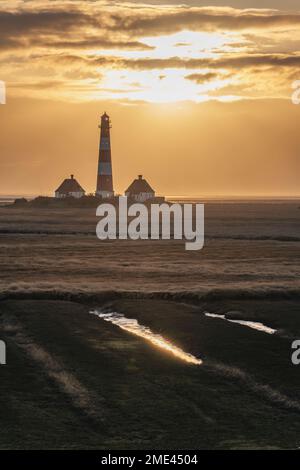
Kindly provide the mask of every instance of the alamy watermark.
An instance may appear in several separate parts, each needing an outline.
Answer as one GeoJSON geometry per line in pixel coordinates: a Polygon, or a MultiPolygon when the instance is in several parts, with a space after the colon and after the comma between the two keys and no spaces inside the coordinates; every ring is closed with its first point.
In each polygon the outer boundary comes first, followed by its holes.
{"type": "Polygon", "coordinates": [[[1,80],[0,81],[0,104],[6,104],[6,89],[5,82],[1,80]]]}
{"type": "Polygon", "coordinates": [[[203,248],[204,244],[204,204],[181,204],[177,203],[171,204],[164,203],[160,204],[151,203],[149,206],[139,203],[134,203],[128,206],[127,196],[120,196],[118,208],[114,205],[110,203],[103,203],[98,206],[95,214],[102,219],[97,223],[96,232],[97,236],[100,240],[104,240],[108,239],[112,240],[117,239],[145,240],[149,239],[154,240],[168,240],[172,239],[179,240],[186,240],[185,245],[185,250],[199,250],[203,248]]]}
{"type": "Polygon", "coordinates": [[[300,340],[296,340],[292,342],[291,348],[295,350],[292,354],[291,359],[293,365],[299,365],[300,363],[300,340]]]}
{"type": "Polygon", "coordinates": [[[5,365],[6,363],[6,345],[4,341],[0,340],[0,365],[5,365]]]}
{"type": "Polygon", "coordinates": [[[292,87],[295,91],[292,94],[292,103],[296,105],[299,105],[300,103],[300,80],[297,80],[292,83],[292,87]]]}

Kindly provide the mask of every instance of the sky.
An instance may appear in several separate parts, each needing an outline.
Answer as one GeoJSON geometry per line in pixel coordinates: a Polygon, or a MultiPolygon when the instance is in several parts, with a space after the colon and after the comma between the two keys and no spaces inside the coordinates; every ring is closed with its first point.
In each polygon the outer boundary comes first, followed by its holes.
{"type": "Polygon", "coordinates": [[[0,80],[5,81],[7,94],[6,105],[0,105],[0,194],[51,194],[65,177],[73,173],[88,193],[95,191],[99,133],[98,126],[100,116],[105,110],[112,119],[112,151],[115,191],[122,193],[137,174],[143,174],[159,194],[187,196],[299,196],[300,106],[292,103],[293,83],[300,78],[300,7],[295,0],[186,1],[121,1],[3,0],[0,4],[0,80]]]}

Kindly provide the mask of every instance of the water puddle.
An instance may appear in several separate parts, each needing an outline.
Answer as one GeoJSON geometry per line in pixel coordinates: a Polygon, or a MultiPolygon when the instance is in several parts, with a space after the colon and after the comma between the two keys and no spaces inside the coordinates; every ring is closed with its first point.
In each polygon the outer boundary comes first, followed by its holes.
{"type": "Polygon", "coordinates": [[[203,362],[202,360],[197,358],[191,354],[187,353],[164,338],[161,335],[153,333],[151,329],[142,325],[140,325],[136,319],[127,318],[122,314],[116,312],[104,313],[99,310],[94,310],[90,312],[90,313],[95,315],[104,320],[118,326],[119,327],[124,330],[144,339],[159,348],[169,352],[178,358],[186,362],[197,365],[201,365],[203,362]]]}
{"type": "Polygon", "coordinates": [[[261,331],[268,334],[274,334],[277,330],[270,328],[259,322],[246,321],[242,320],[237,320],[227,319],[225,315],[209,313],[205,313],[205,316],[212,318],[216,318],[225,320],[232,323],[236,323],[256,330],[261,331]]]}

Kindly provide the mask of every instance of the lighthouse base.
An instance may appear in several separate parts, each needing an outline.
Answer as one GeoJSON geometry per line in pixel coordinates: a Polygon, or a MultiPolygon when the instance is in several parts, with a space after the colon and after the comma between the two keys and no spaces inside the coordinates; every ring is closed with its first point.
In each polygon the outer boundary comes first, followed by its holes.
{"type": "Polygon", "coordinates": [[[103,190],[99,190],[97,191],[96,192],[96,196],[98,196],[104,198],[110,198],[114,197],[114,191],[103,190]]]}

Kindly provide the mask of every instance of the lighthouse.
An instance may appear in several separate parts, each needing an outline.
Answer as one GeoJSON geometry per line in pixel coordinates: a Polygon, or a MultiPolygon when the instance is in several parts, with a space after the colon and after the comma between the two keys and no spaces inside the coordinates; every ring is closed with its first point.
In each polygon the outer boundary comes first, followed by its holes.
{"type": "Polygon", "coordinates": [[[113,186],[112,172],[111,155],[110,132],[111,124],[109,116],[105,113],[101,117],[101,124],[99,125],[100,131],[99,159],[98,164],[97,186],[96,191],[96,195],[100,196],[104,198],[108,198],[113,197],[114,193],[113,186]]]}

